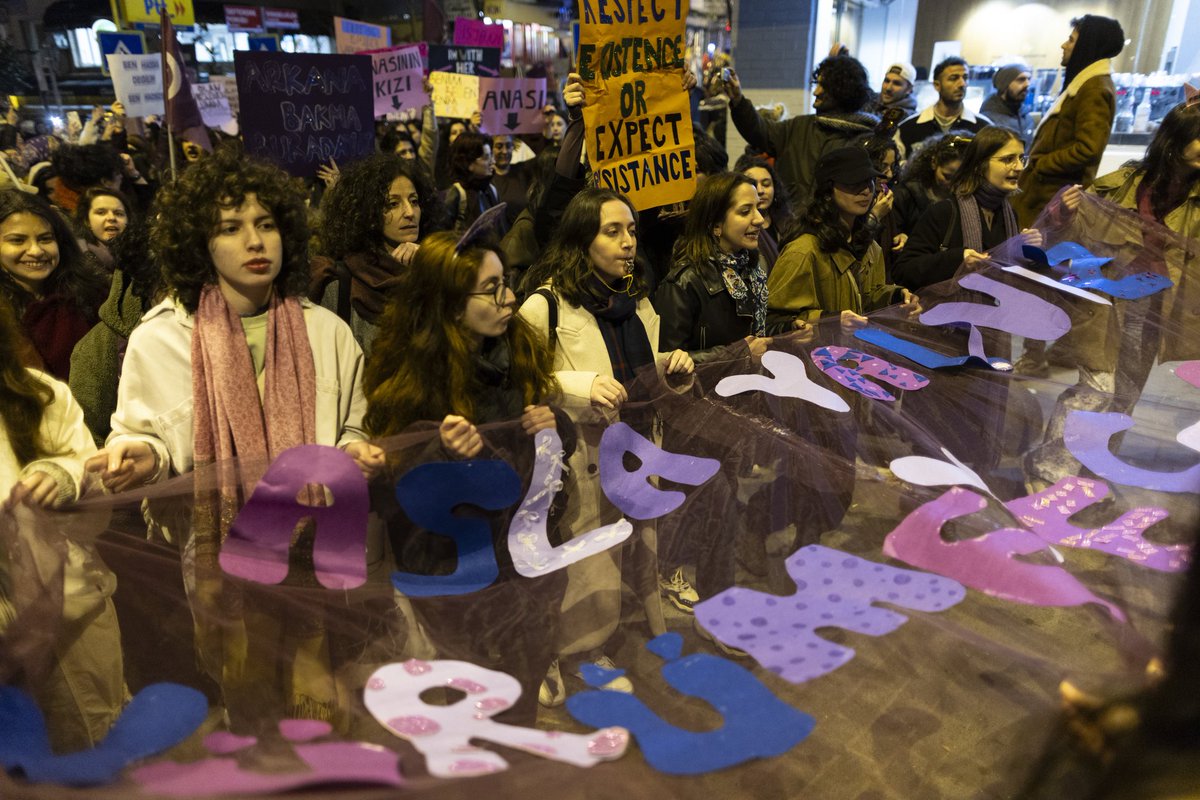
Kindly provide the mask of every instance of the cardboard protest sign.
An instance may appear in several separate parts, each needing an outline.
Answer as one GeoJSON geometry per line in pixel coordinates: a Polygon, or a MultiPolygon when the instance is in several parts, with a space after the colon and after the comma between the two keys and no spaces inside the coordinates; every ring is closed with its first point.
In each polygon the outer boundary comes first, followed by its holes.
{"type": "Polygon", "coordinates": [[[423,83],[424,61],[427,54],[427,44],[419,43],[371,53],[374,81],[374,113],[376,117],[422,108],[430,102],[423,83]]]}
{"type": "Polygon", "coordinates": [[[464,47],[434,44],[429,46],[428,52],[429,68],[430,72],[451,72],[468,75],[477,75],[485,77],[498,77],[500,65],[500,50],[496,48],[474,47],[464,47]]]}
{"type": "Polygon", "coordinates": [[[241,104],[240,122],[247,153],[269,159],[295,176],[311,177],[318,167],[333,159],[343,166],[374,151],[373,86],[370,57],[362,55],[329,55],[251,52],[239,51],[235,55],[235,67],[241,104]]]}
{"type": "Polygon", "coordinates": [[[502,78],[479,78],[479,109],[482,115],[482,128],[493,135],[502,134],[541,133],[544,123],[542,111],[547,102],[546,83],[545,78],[533,79],[502,78]]]}
{"type": "Polygon", "coordinates": [[[669,3],[640,3],[635,7],[599,4],[594,0],[580,0],[581,34],[577,71],[582,76],[588,101],[584,108],[587,152],[601,186],[627,194],[639,210],[688,200],[695,192],[695,151],[688,95],[681,86],[681,74],[685,66],[685,24],[690,6],[686,0],[669,3]]]}
{"type": "Polygon", "coordinates": [[[237,87],[236,75],[209,75],[209,83],[220,86],[230,108],[232,115],[236,118],[239,113],[239,97],[237,87]]]}
{"type": "Polygon", "coordinates": [[[433,89],[433,100],[438,117],[469,118],[479,109],[480,78],[474,76],[448,72],[430,72],[430,79],[433,89]]]}
{"type": "Polygon", "coordinates": [[[116,97],[125,107],[127,116],[132,117],[142,117],[164,114],[164,94],[162,82],[162,67],[161,54],[143,55],[127,55],[111,54],[106,56],[116,97]]]}
{"type": "Polygon", "coordinates": [[[504,40],[504,29],[502,25],[494,24],[487,24],[479,20],[466,17],[459,17],[455,20],[453,45],[502,49],[504,40]]]}
{"type": "Polygon", "coordinates": [[[205,125],[214,128],[220,128],[231,135],[237,132],[237,125],[222,83],[195,83],[191,87],[192,94],[198,106],[205,125]]]}
{"type": "Polygon", "coordinates": [[[380,26],[356,20],[335,16],[334,21],[336,49],[338,54],[351,54],[369,50],[386,48],[391,46],[391,29],[385,26],[380,26]]]}

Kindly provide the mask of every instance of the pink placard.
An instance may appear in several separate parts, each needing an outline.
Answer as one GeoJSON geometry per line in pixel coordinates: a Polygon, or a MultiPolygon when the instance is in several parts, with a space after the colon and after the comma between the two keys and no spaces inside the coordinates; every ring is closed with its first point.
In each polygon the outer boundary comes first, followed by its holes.
{"type": "Polygon", "coordinates": [[[424,73],[427,55],[427,44],[421,43],[385,49],[371,52],[374,87],[374,114],[376,118],[392,113],[415,112],[429,104],[430,98],[424,87],[424,73]]]}
{"type": "Polygon", "coordinates": [[[457,17],[455,23],[453,44],[460,46],[474,46],[496,48],[503,48],[504,36],[504,29],[502,25],[486,24],[481,21],[463,17],[457,17]]]}
{"type": "Polygon", "coordinates": [[[534,79],[506,78],[480,78],[479,99],[483,130],[492,135],[538,133],[542,131],[544,123],[542,111],[547,102],[546,82],[544,78],[534,79]]]}

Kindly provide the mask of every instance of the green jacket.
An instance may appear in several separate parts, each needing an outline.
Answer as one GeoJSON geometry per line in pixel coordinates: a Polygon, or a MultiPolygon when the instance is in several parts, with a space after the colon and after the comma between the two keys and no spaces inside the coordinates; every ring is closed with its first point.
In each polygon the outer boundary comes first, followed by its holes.
{"type": "Polygon", "coordinates": [[[848,310],[861,314],[892,304],[900,287],[886,283],[882,249],[873,241],[861,261],[844,248],[832,254],[821,251],[816,235],[809,233],[802,235],[783,248],[768,278],[768,333],[784,333],[792,329],[792,324],[797,318],[812,323],[823,317],[848,310]]]}
{"type": "MultiPolygon", "coordinates": [[[[1137,194],[1143,175],[1134,164],[1128,164],[1116,170],[1096,179],[1089,191],[1125,208],[1137,211],[1138,203],[1137,194]]],[[[1169,229],[1188,237],[1200,240],[1200,180],[1193,183],[1188,198],[1179,206],[1166,216],[1164,223],[1169,229]]]]}

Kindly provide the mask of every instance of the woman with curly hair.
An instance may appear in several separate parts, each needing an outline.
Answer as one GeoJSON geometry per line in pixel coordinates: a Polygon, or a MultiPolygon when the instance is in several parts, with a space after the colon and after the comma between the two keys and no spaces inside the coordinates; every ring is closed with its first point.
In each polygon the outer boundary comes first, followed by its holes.
{"type": "Polygon", "coordinates": [[[1014,131],[997,126],[987,126],[979,131],[963,152],[963,161],[952,185],[952,198],[934,203],[920,218],[895,266],[894,275],[897,282],[913,291],[952,278],[962,264],[968,269],[981,269],[988,261],[988,250],[1020,234],[1025,235],[1025,244],[1041,244],[1041,234],[1034,229],[1020,230],[1010,200],[1026,163],[1024,143],[1014,131]]]}
{"type": "Polygon", "coordinates": [[[35,351],[32,365],[40,367],[61,380],[69,377],[71,350],[96,322],[96,310],[103,298],[106,283],[102,275],[87,263],[71,228],[61,215],[36,196],[16,191],[2,191],[0,195],[0,294],[10,302],[20,321],[21,332],[35,351]]]}
{"type": "Polygon", "coordinates": [[[754,183],[759,197],[758,208],[764,219],[758,238],[759,250],[768,272],[772,269],[779,255],[779,242],[785,238],[793,221],[793,210],[791,200],[780,185],[777,173],[770,161],[759,156],[744,155],[735,162],[734,171],[749,177],[754,183]]]}
{"type": "Polygon", "coordinates": [[[932,203],[947,199],[951,196],[950,188],[962,164],[963,152],[973,137],[973,133],[955,132],[930,139],[906,164],[904,170],[893,187],[893,218],[898,232],[910,236],[921,216],[932,203]]]}
{"type": "MultiPolygon", "coordinates": [[[[126,702],[120,635],[112,597],[117,581],[95,550],[92,534],[104,528],[88,524],[86,514],[71,515],[35,522],[24,516],[15,517],[4,542],[15,546],[11,554],[0,545],[0,637],[21,612],[14,603],[23,592],[9,594],[24,572],[37,572],[21,566],[21,552],[42,564],[61,564],[62,618],[56,623],[54,656],[46,668],[23,678],[43,709],[51,741],[57,752],[71,752],[92,747],[104,739],[126,702]]],[[[11,513],[20,505],[50,509],[71,505],[90,488],[83,464],[96,450],[81,413],[65,384],[38,370],[22,367],[18,350],[20,336],[16,318],[8,302],[0,296],[0,512],[11,513]]],[[[22,659],[24,648],[14,639],[5,639],[6,651],[0,658],[0,671],[12,676],[13,662],[22,659]]]]}
{"type": "MultiPolygon", "coordinates": [[[[330,678],[328,646],[320,619],[236,611],[250,607],[237,583],[226,583],[216,558],[237,510],[239,490],[247,498],[269,462],[289,448],[313,444],[340,447],[369,475],[383,465],[382,451],[364,441],[363,355],[348,326],[332,313],[302,298],[309,281],[305,197],[297,182],[274,166],[244,158],[230,146],[194,164],[176,183],[161,189],[149,241],[170,296],[148,311],[129,339],[107,448],[89,462],[109,490],[121,491],[238,457],[238,479],[219,473],[221,485],[211,492],[198,489],[187,535],[178,537],[185,556],[185,582],[192,599],[200,661],[221,686],[229,712],[236,718],[269,701],[276,712],[331,719],[336,709],[336,691],[330,678]],[[276,674],[276,646],[297,654],[292,674],[276,674]]],[[[259,612],[272,604],[269,595],[252,604],[259,612]]]]}
{"type": "MultiPolygon", "coordinates": [[[[573,438],[547,403],[557,400],[560,390],[545,341],[524,319],[513,315],[516,299],[504,278],[504,266],[496,247],[457,243],[454,233],[431,234],[402,276],[399,291],[381,318],[380,331],[366,369],[367,429],[375,437],[438,426],[419,460],[498,458],[518,466],[518,474],[527,475],[534,461],[534,433],[557,428],[565,441],[573,438]],[[480,425],[520,419],[521,425],[480,431],[480,425]]],[[[524,688],[514,713],[524,722],[534,721],[538,686],[553,658],[552,647],[563,583],[560,572],[531,581],[516,574],[507,545],[508,519],[493,518],[493,541],[502,576],[487,588],[464,597],[398,598],[398,605],[409,620],[410,642],[415,632],[432,643],[439,658],[460,658],[504,671],[520,680],[524,688]]],[[[457,561],[457,547],[443,537],[426,537],[408,525],[398,509],[385,512],[397,556],[408,572],[442,572],[457,561]]]]}
{"type": "MultiPolygon", "coordinates": [[[[662,352],[659,317],[650,302],[644,268],[637,261],[637,213],[627,197],[605,189],[587,188],[572,197],[546,250],[526,276],[527,286],[534,287],[518,313],[552,344],[555,373],[580,425],[580,443],[570,461],[571,485],[564,529],[577,534],[620,520],[620,512],[602,496],[594,473],[600,438],[608,422],[617,418],[648,433],[653,427],[653,409],[623,406],[629,401],[649,399],[649,377],[657,373],[686,374],[693,372],[691,356],[679,349],[662,352]]],[[[656,581],[636,579],[657,575],[655,526],[644,523],[630,540],[608,558],[587,559],[567,567],[568,583],[558,655],[612,669],[612,663],[602,649],[616,630],[621,618],[622,577],[628,579],[643,603],[651,628],[660,633],[663,624],[656,581]]],[[[548,675],[540,696],[545,705],[558,705],[565,695],[557,663],[548,675]]],[[[608,684],[609,688],[632,691],[632,685],[621,677],[608,684]]]]}
{"type": "Polygon", "coordinates": [[[350,325],[360,345],[368,352],[392,287],[418,249],[420,240],[443,224],[444,213],[438,196],[426,173],[415,161],[393,154],[378,154],[357,162],[346,170],[322,203],[321,244],[323,255],[313,260],[309,299],[334,312],[350,325]]]}
{"type": "Polygon", "coordinates": [[[813,194],[802,215],[803,222],[799,235],[785,246],[768,281],[769,317],[773,329],[805,328],[826,315],[839,314],[843,328],[849,331],[867,324],[863,313],[898,302],[904,303],[912,317],[921,311],[918,298],[906,289],[886,283],[881,249],[873,239],[873,230],[866,220],[876,196],[876,182],[880,175],[862,147],[844,147],[823,155],[816,165],[813,194]]]}
{"type": "MultiPolygon", "coordinates": [[[[491,183],[496,168],[491,149],[491,140],[482,134],[468,131],[457,137],[450,146],[449,157],[450,173],[454,182],[445,192],[443,198],[454,230],[465,231],[483,212],[500,203],[497,188],[491,183]]],[[[507,222],[502,219],[499,223],[498,236],[507,232],[507,222]]]]}
{"type": "Polygon", "coordinates": [[[126,197],[117,190],[106,187],[92,187],[83,193],[76,208],[74,219],[77,229],[82,234],[85,247],[105,270],[111,272],[114,267],[113,258],[109,248],[114,239],[126,228],[134,211],[126,197]]]}

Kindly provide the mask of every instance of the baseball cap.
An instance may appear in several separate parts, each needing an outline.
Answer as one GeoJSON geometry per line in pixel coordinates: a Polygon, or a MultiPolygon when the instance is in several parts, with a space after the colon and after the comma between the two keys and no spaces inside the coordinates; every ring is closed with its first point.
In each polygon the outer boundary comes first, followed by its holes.
{"type": "Polygon", "coordinates": [[[886,72],[890,73],[894,72],[897,73],[911,84],[915,83],[916,79],[916,69],[912,64],[905,62],[896,62],[889,66],[886,72]]]}

